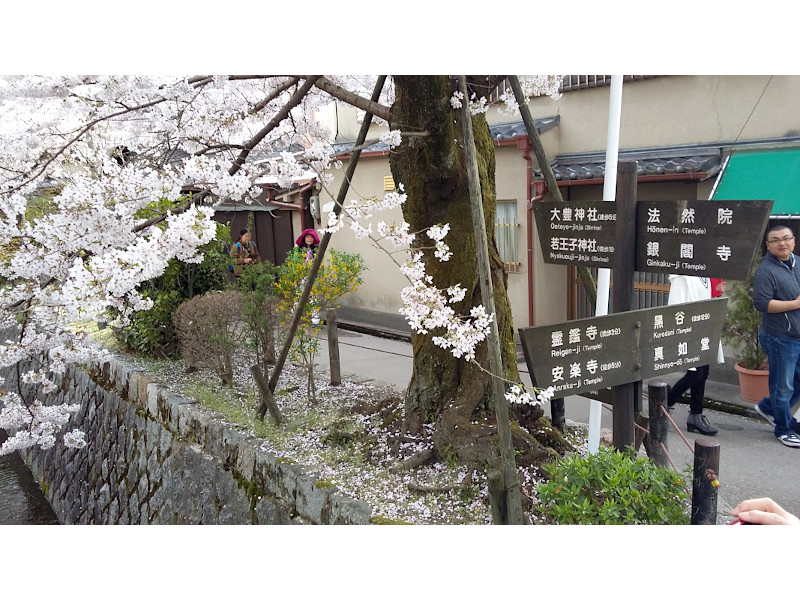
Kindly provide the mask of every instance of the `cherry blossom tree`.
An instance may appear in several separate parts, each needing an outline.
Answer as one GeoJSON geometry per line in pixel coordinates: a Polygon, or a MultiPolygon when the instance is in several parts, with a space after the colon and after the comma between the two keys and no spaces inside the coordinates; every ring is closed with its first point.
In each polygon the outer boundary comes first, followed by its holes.
{"type": "MultiPolygon", "coordinates": [[[[269,175],[285,186],[296,176],[314,172],[325,185],[338,162],[312,115],[314,109],[335,99],[358,107],[392,124],[391,141],[398,151],[391,161],[396,180],[409,182],[394,197],[408,201],[403,209],[409,222],[390,232],[384,222],[376,236],[401,233],[414,249],[404,267],[411,283],[404,293],[404,312],[418,333],[414,361],[451,363],[442,370],[450,374],[438,398],[424,400],[438,414],[473,377],[477,384],[459,419],[449,421],[442,443],[453,443],[454,424],[468,421],[487,401],[485,354],[475,346],[485,336],[488,319],[501,321],[510,382],[518,382],[510,341],[510,314],[501,269],[495,269],[501,307],[497,316],[483,313],[473,279],[461,269],[459,277],[445,277],[434,265],[450,254],[444,240],[448,229],[458,231],[456,252],[473,261],[468,238],[459,222],[458,141],[443,139],[444,123],[453,121],[451,85],[446,77],[425,79],[397,78],[398,100],[391,85],[377,103],[369,98],[368,77],[280,76],[58,76],[0,77],[0,321],[7,334],[0,345],[0,367],[6,371],[0,426],[17,432],[0,449],[2,454],[36,444],[51,447],[77,405],[45,406],[35,396],[53,390],[55,377],[71,363],[83,363],[104,353],[72,324],[114,312],[114,327],[125,327],[132,312],[149,308],[151,303],[136,290],[139,284],[162,273],[170,259],[200,262],[199,248],[215,237],[214,208],[224,201],[250,201],[259,193],[258,180],[269,175]],[[419,148],[418,143],[444,145],[437,156],[455,158],[443,181],[455,184],[432,200],[424,191],[431,172],[415,173],[408,160],[419,148]],[[414,89],[427,102],[414,113],[405,98],[414,89]],[[428,232],[425,245],[409,237],[411,230],[428,232]],[[404,126],[428,136],[402,138],[404,126]],[[31,213],[32,200],[41,199],[39,214],[31,213]],[[427,108],[435,109],[436,119],[420,117],[427,108]],[[291,144],[301,144],[305,152],[288,153],[291,144]],[[439,210],[445,197],[453,210],[439,210]],[[429,329],[433,336],[420,341],[429,329]]],[[[482,182],[488,216],[493,214],[493,148],[483,135],[479,154],[486,159],[482,182]]],[[[492,78],[475,77],[473,103],[479,113],[492,78]]],[[[357,208],[344,213],[336,228],[347,218],[356,234],[369,233],[357,208]]],[[[553,78],[527,78],[530,93],[554,92],[553,78]]],[[[77,448],[86,443],[81,431],[63,433],[63,443],[77,448]]],[[[537,400],[517,387],[508,392],[515,401],[537,400]]],[[[435,381],[414,379],[411,394],[435,381]]],[[[425,416],[410,409],[410,420],[418,427],[425,416]]],[[[439,168],[432,162],[424,170],[439,168]]]]}

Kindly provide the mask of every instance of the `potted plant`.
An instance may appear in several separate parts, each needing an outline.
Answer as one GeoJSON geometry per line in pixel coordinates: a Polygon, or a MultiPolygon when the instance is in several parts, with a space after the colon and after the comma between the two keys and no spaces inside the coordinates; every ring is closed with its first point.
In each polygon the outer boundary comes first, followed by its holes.
{"type": "Polygon", "coordinates": [[[729,296],[727,322],[722,334],[723,341],[736,352],[737,361],[733,368],[738,372],[742,398],[747,401],[757,403],[763,398],[769,396],[767,356],[760,346],[758,340],[758,335],[761,323],[761,314],[753,307],[752,296],[754,275],[761,258],[755,260],[747,279],[732,286],[729,296]]]}

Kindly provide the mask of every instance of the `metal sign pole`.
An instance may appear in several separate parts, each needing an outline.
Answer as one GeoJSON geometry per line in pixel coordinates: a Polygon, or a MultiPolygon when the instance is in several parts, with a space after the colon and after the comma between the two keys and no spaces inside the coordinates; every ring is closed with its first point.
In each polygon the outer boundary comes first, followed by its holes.
{"type": "MultiPolygon", "coordinates": [[[[619,149],[619,137],[621,117],[622,87],[623,79],[621,75],[612,75],[609,106],[606,159],[603,194],[603,201],[613,201],[616,188],[617,165],[619,149]]],[[[599,447],[602,404],[598,401],[590,400],[588,443],[588,452],[592,454],[596,453],[599,447]]],[[[610,282],[610,269],[600,268],[598,272],[598,285],[595,316],[608,315],[608,306],[610,282]]]]}

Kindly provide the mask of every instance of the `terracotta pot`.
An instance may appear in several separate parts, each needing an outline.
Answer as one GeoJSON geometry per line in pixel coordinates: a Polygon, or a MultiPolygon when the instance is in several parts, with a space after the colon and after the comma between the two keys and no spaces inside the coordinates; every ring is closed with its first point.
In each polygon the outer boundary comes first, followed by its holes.
{"type": "Polygon", "coordinates": [[[739,374],[740,389],[741,397],[748,402],[756,403],[760,402],[763,398],[769,396],[769,392],[768,379],[769,371],[765,369],[761,370],[753,370],[745,368],[739,362],[733,366],[739,374]]]}

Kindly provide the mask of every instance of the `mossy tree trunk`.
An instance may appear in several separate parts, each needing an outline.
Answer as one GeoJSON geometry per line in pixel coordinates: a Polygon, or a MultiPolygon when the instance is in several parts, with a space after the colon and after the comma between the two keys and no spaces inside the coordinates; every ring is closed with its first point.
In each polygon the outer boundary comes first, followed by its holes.
{"type": "MultiPolygon", "coordinates": [[[[396,96],[392,111],[392,129],[427,132],[427,136],[407,137],[391,156],[390,165],[395,182],[403,182],[408,198],[403,208],[404,216],[416,233],[436,224],[450,223],[450,232],[445,240],[454,256],[448,262],[439,262],[430,250],[425,250],[426,271],[441,290],[458,283],[468,290],[464,300],[454,308],[458,314],[468,315],[471,307],[482,304],[477,268],[476,248],[472,223],[459,112],[448,103],[457,83],[446,76],[397,76],[395,80],[396,96]]],[[[453,357],[449,351],[436,347],[430,335],[413,335],[413,372],[405,400],[406,426],[411,433],[418,433],[426,422],[435,422],[434,442],[439,452],[453,452],[466,462],[493,462],[499,454],[490,401],[491,382],[488,374],[475,364],[453,357]]],[[[519,381],[510,304],[508,299],[506,276],[494,239],[494,225],[496,208],[494,147],[485,116],[472,117],[487,232],[504,376],[511,381],[519,381]]],[[[482,368],[488,370],[487,348],[484,342],[479,347],[476,357],[482,368]]],[[[425,234],[416,236],[415,245],[423,247],[431,243],[425,234]]],[[[536,407],[528,416],[534,420],[542,417],[542,410],[536,407]]]]}

